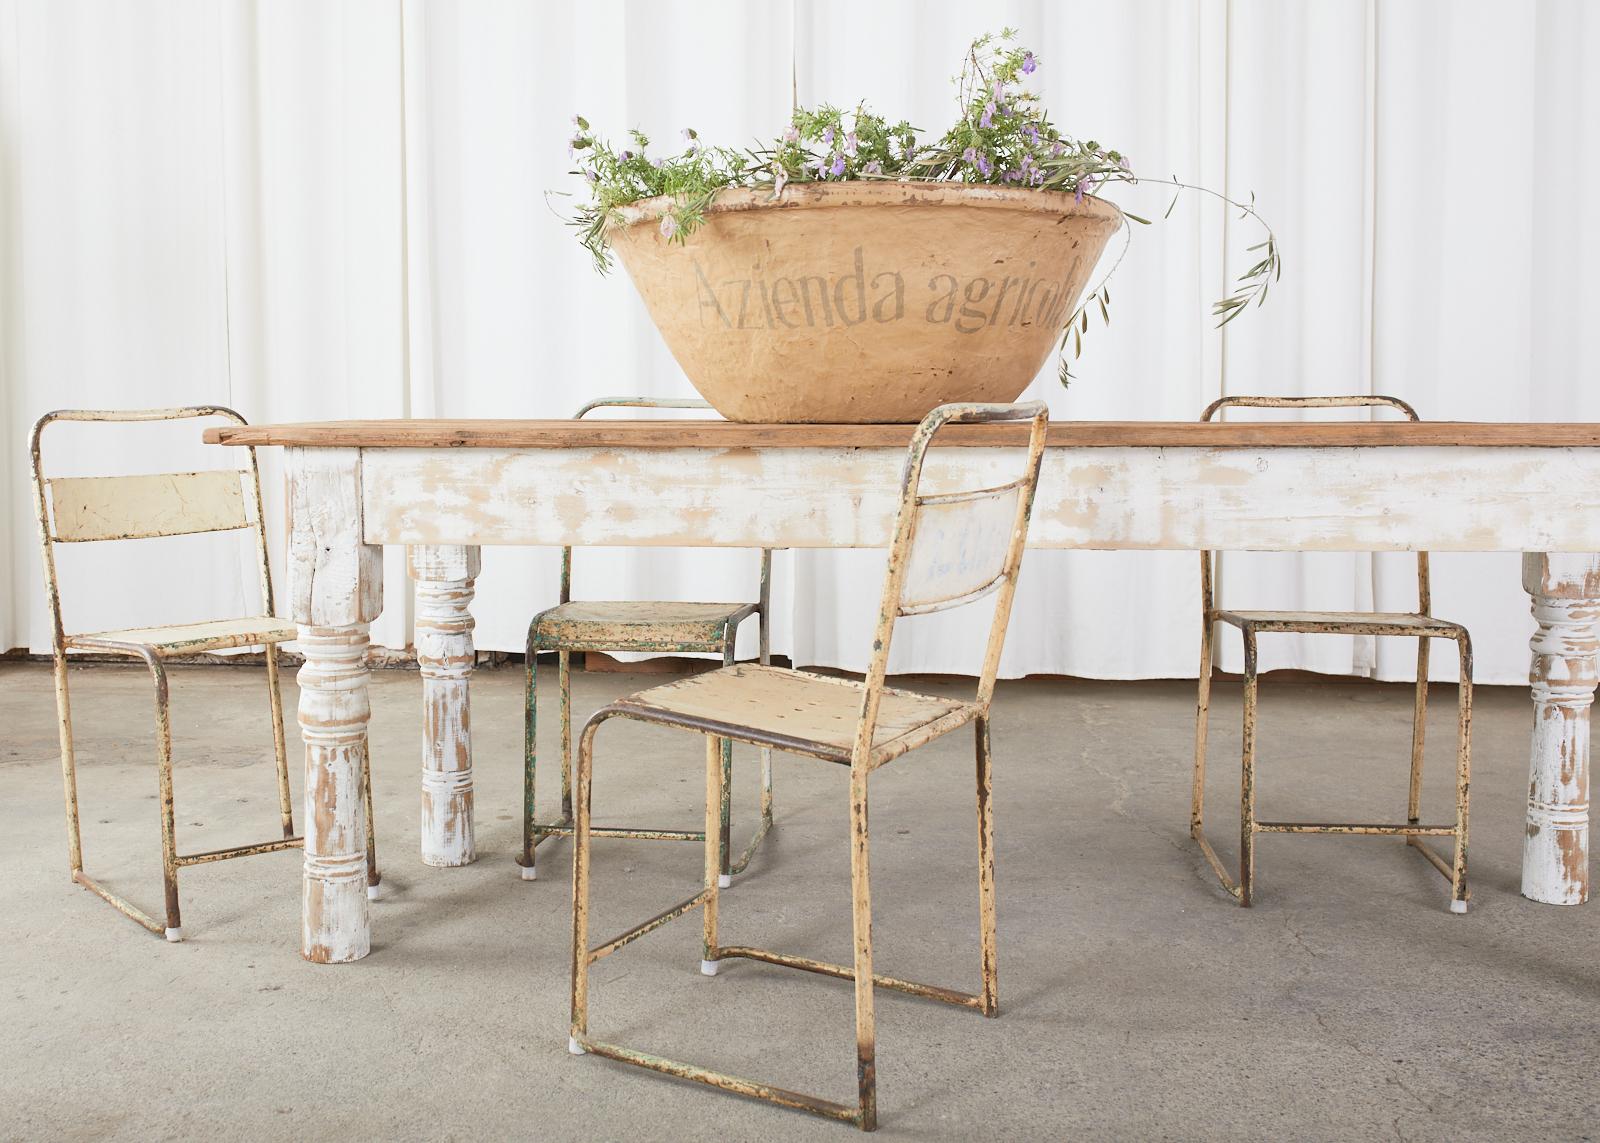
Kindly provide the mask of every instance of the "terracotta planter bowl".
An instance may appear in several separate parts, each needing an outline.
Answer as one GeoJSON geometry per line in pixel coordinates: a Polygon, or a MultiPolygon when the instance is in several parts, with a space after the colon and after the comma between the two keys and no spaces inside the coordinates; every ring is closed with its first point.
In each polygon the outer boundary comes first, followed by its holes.
{"type": "Polygon", "coordinates": [[[1042,369],[1121,216],[1113,205],[1088,196],[1081,204],[1063,193],[965,184],[857,183],[791,185],[776,202],[768,191],[730,190],[719,195],[685,245],[669,244],[658,229],[665,199],[647,200],[628,206],[610,238],[672,353],[697,389],[722,415],[734,421],[831,423],[914,422],[937,404],[954,401],[1012,401],[1042,369]]]}

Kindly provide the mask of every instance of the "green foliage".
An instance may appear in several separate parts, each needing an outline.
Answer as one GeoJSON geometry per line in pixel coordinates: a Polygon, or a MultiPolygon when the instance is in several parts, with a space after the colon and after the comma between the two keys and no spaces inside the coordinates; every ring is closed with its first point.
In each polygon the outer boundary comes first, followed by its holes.
{"type": "MultiPolygon", "coordinates": [[[[1015,44],[1014,29],[973,40],[955,83],[959,110],[957,121],[934,143],[919,141],[919,130],[904,120],[891,123],[862,104],[848,112],[829,105],[795,110],[785,132],[770,144],[741,151],[702,145],[695,130],[684,129],[685,150],[657,161],[647,155],[649,140],[635,129],[622,150],[594,133],[586,119],[576,115],[570,148],[591,195],[571,221],[602,274],[610,268],[609,230],[621,222],[619,208],[648,198],[670,198],[658,225],[669,242],[681,243],[699,227],[717,193],[729,187],[766,188],[777,198],[791,184],[856,180],[929,181],[1018,186],[1073,196],[1078,201],[1111,183],[1139,183],[1123,153],[1062,133],[1026,86],[1039,63],[1032,52],[1015,44]]],[[[1253,207],[1175,179],[1154,181],[1216,197],[1262,225],[1267,238],[1249,249],[1265,255],[1240,277],[1232,293],[1212,307],[1220,328],[1255,301],[1259,306],[1282,270],[1277,240],[1253,207]]],[[[1069,341],[1078,357],[1093,305],[1109,323],[1108,273],[1065,323],[1062,332],[1061,383],[1072,378],[1064,355],[1069,341]]],[[[1124,219],[1142,224],[1148,221],[1123,210],[1124,219]]]]}

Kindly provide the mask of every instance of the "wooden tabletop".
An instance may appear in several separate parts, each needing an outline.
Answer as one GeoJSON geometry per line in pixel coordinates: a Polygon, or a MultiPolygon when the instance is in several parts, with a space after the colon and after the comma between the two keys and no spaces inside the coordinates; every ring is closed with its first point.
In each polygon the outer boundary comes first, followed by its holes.
{"type": "MultiPolygon", "coordinates": [[[[718,420],[460,420],[398,419],[210,427],[204,431],[205,442],[229,445],[386,448],[567,448],[590,447],[651,448],[790,448],[905,447],[910,439],[913,425],[744,424],[718,420]]],[[[1065,447],[1214,447],[1221,448],[1403,446],[1514,447],[1600,447],[1600,423],[1383,422],[1366,421],[1218,423],[1139,421],[1058,421],[1050,423],[1049,445],[1065,447]]],[[[1023,425],[954,425],[939,433],[939,444],[976,446],[1018,442],[1027,432],[1023,425]]]]}

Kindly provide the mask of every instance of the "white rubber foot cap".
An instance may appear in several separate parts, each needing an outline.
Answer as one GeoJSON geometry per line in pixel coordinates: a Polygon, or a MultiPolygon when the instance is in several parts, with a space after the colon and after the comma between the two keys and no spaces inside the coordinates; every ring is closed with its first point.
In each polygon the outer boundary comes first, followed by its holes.
{"type": "Polygon", "coordinates": [[[730,888],[732,879],[730,875],[726,874],[720,874],[718,878],[718,888],[723,889],[730,888]]]}
{"type": "Polygon", "coordinates": [[[1464,900],[1452,900],[1449,907],[1451,912],[1457,914],[1465,914],[1468,910],[1468,902],[1464,900]]]}
{"type": "Polygon", "coordinates": [[[536,867],[528,866],[521,866],[521,879],[525,881],[533,881],[537,880],[537,872],[536,867]]]}
{"type": "Polygon", "coordinates": [[[579,1055],[587,1054],[586,1050],[581,1046],[576,1037],[569,1036],[568,1050],[570,1054],[579,1055]]]}
{"type": "Polygon", "coordinates": [[[706,960],[702,959],[700,967],[701,974],[707,976],[714,976],[718,974],[720,964],[720,960],[706,960]]]}
{"type": "Polygon", "coordinates": [[[184,939],[184,935],[181,927],[167,927],[164,934],[167,941],[173,943],[181,943],[184,939]]]}
{"type": "Polygon", "coordinates": [[[379,900],[381,896],[381,884],[369,884],[366,891],[368,900],[373,901],[379,900]]]}

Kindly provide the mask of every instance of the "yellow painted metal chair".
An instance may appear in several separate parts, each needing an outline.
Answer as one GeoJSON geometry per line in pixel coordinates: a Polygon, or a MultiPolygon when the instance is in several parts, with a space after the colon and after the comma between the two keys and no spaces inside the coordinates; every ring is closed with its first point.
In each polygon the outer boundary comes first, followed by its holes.
{"type": "Polygon", "coordinates": [[[1031,405],[946,405],[931,412],[915,430],[903,472],[888,564],[867,675],[861,682],[766,666],[736,665],[640,692],[597,711],[582,730],[577,766],[572,999],[569,1051],[598,1055],[874,1130],[877,1120],[874,988],[883,987],[993,1015],[998,1014],[989,720],[991,702],[1045,439],[1047,409],[1031,405]],[[706,837],[714,835],[725,794],[722,743],[732,738],[848,767],[854,956],[851,965],[832,964],[758,948],[719,944],[719,853],[712,840],[705,845],[704,886],[699,894],[592,948],[588,939],[591,853],[590,801],[596,732],[607,720],[619,717],[687,729],[706,736],[706,837]],[[636,939],[697,908],[703,916],[703,973],[714,976],[724,959],[745,958],[854,982],[858,1091],[854,1103],[838,1103],[619,1046],[589,1034],[589,966],[636,939]],[[981,987],[975,994],[881,975],[874,971],[869,877],[868,778],[874,770],[919,746],[971,724],[975,732],[981,987]],[[896,619],[954,608],[994,594],[994,612],[974,701],[961,701],[888,688],[884,682],[896,619]],[[979,476],[957,488],[946,471],[931,492],[922,488],[927,449],[937,433],[952,422],[1032,422],[1026,447],[986,449],[979,476]]]}
{"type": "MultiPolygon", "coordinates": [[[[571,601],[573,549],[562,549],[559,604],[533,617],[526,641],[524,826],[521,864],[524,879],[536,879],[536,847],[548,837],[573,835],[570,657],[573,651],[614,651],[721,654],[725,666],[733,664],[737,628],[752,615],[758,620],[760,664],[769,663],[771,551],[761,550],[758,600],[744,603],[640,601],[571,601]],[[561,808],[558,820],[540,823],[536,815],[536,661],[539,651],[557,650],[561,757],[561,808]]],[[[759,823],[738,859],[731,857],[732,742],[723,743],[723,797],[717,829],[721,885],[745,870],[773,822],[771,750],[765,747],[760,750],[761,780],[759,823]]],[[[579,420],[595,409],[617,407],[710,410],[704,400],[663,398],[602,398],[585,404],[573,418],[579,420]]],[[[661,828],[593,827],[595,836],[649,840],[704,841],[704,832],[661,828]]]]}
{"type": "MultiPolygon", "coordinates": [[[[296,638],[296,625],[273,616],[273,597],[255,450],[248,449],[248,465],[241,469],[103,477],[46,477],[40,443],[45,429],[55,422],[156,422],[217,416],[244,425],[241,415],[218,405],[168,409],[113,411],[65,410],[43,415],[31,430],[30,449],[35,503],[52,627],[54,674],[72,880],[95,893],[140,925],[172,942],[183,939],[177,876],[184,867],[302,846],[294,831],[279,683],[278,644],[296,638]],[[173,769],[168,682],[164,662],[168,657],[255,646],[264,648],[274,743],[281,836],[269,841],[189,854],[178,853],[174,815],[173,769]],[[68,649],[142,660],[154,683],[165,915],[160,922],[91,877],[84,871],[68,681],[68,649]],[[54,545],[130,539],[149,539],[240,530],[255,534],[263,614],[241,618],[71,634],[64,629],[54,545]]],[[[363,772],[367,813],[368,894],[376,897],[378,884],[371,807],[370,769],[363,772]]]]}
{"type": "MultiPolygon", "coordinates": [[[[1428,553],[1417,552],[1418,610],[1407,613],[1244,611],[1216,607],[1214,552],[1201,552],[1201,585],[1203,618],[1190,831],[1225,890],[1246,907],[1253,901],[1255,837],[1261,833],[1402,836],[1450,881],[1450,911],[1464,913],[1468,903],[1467,856],[1472,688],[1472,648],[1465,626],[1432,617],[1428,553]],[[1407,822],[1394,824],[1263,821],[1256,817],[1257,636],[1281,632],[1411,637],[1418,640],[1407,822]],[[1239,876],[1231,878],[1204,833],[1204,791],[1207,731],[1215,629],[1218,622],[1239,628],[1244,640],[1243,727],[1239,876]],[[1455,814],[1453,823],[1425,825],[1419,819],[1427,707],[1429,650],[1434,638],[1455,641],[1459,657],[1457,768],[1455,814]],[[1428,837],[1452,837],[1455,846],[1448,862],[1422,840],[1428,837]]],[[[1389,396],[1282,397],[1237,396],[1213,401],[1200,420],[1209,421],[1223,408],[1311,408],[1378,407],[1396,409],[1412,422],[1420,419],[1408,403],[1389,396]]]]}

